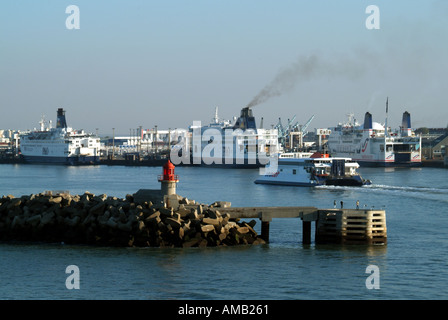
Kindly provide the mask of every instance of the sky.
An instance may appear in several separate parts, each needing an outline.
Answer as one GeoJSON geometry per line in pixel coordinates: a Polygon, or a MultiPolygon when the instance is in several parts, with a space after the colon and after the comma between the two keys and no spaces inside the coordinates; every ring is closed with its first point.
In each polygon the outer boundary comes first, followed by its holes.
{"type": "Polygon", "coordinates": [[[386,117],[385,104],[388,97],[388,124],[398,129],[404,110],[411,113],[413,127],[447,127],[448,121],[447,88],[448,58],[448,1],[442,0],[339,0],[188,0],[6,0],[0,2],[0,129],[28,130],[38,127],[42,114],[55,125],[57,108],[65,108],[68,126],[104,135],[111,134],[114,127],[116,134],[129,134],[130,130],[141,126],[145,129],[189,128],[193,121],[210,122],[217,106],[220,118],[229,119],[239,115],[241,109],[265,94],[252,108],[258,125],[262,116],[265,129],[276,125],[280,119],[284,125],[295,116],[298,123],[304,124],[315,115],[308,129],[332,127],[345,120],[350,112],[362,123],[366,111],[372,113],[374,121],[384,123],[386,117]],[[365,9],[374,4],[379,9],[378,29],[370,29],[365,26],[373,13],[365,9]],[[65,11],[70,4],[79,7],[79,29],[68,29],[66,21],[74,23],[72,12],[65,11]]]}

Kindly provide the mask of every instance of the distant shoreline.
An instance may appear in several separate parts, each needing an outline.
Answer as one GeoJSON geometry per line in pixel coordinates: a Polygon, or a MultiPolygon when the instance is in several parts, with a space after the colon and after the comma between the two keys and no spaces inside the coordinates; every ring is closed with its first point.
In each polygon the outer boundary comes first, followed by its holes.
{"type": "MultiPolygon", "coordinates": [[[[166,161],[166,159],[153,159],[149,160],[135,161],[123,159],[117,159],[113,160],[107,159],[102,159],[98,165],[111,165],[134,166],[162,166],[166,161]]],[[[422,160],[422,167],[446,168],[443,160],[422,160]]],[[[19,158],[15,158],[11,159],[7,158],[1,159],[0,157],[0,164],[28,164],[23,159],[19,158]]]]}

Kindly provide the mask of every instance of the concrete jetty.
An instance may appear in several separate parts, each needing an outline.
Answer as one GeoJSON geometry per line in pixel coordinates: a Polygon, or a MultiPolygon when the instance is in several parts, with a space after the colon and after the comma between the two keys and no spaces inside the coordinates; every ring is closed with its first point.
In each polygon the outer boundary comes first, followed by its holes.
{"type": "Polygon", "coordinates": [[[319,209],[315,207],[236,207],[232,208],[228,207],[219,209],[221,213],[226,213],[235,218],[257,218],[261,220],[261,238],[267,242],[269,241],[270,224],[273,219],[284,218],[299,218],[302,222],[302,244],[311,244],[312,228],[312,222],[315,222],[315,242],[321,244],[325,243],[348,244],[387,244],[387,238],[386,215],[384,210],[337,209],[319,209]]]}
{"type": "Polygon", "coordinates": [[[315,243],[364,244],[387,244],[387,233],[385,212],[380,210],[330,209],[320,209],[313,207],[231,207],[229,202],[217,201],[209,205],[199,203],[176,194],[165,195],[163,201],[156,203],[140,199],[129,194],[124,198],[111,197],[104,194],[97,195],[87,192],[81,195],[71,195],[67,193],[57,193],[45,192],[38,194],[25,195],[18,198],[11,195],[0,198],[0,241],[39,241],[110,246],[162,247],[185,247],[228,246],[246,244],[263,244],[269,242],[269,228],[271,221],[280,218],[299,218],[302,222],[302,244],[311,244],[311,223],[315,221],[315,243]],[[261,220],[261,236],[255,231],[256,219],[261,220]]]}
{"type": "Polygon", "coordinates": [[[269,242],[270,223],[277,218],[299,218],[302,222],[302,244],[311,244],[312,222],[315,222],[315,243],[363,244],[387,244],[387,233],[385,211],[379,210],[337,209],[319,209],[315,207],[232,207],[230,202],[216,201],[211,204],[200,203],[177,194],[175,189],[179,179],[174,172],[174,166],[168,161],[163,168],[163,174],[157,178],[161,183],[161,190],[142,189],[121,199],[104,194],[96,195],[87,191],[81,195],[72,195],[66,191],[54,192],[48,191],[37,194],[23,195],[17,198],[12,195],[3,196],[0,200],[0,241],[16,241],[61,242],[69,244],[82,244],[110,246],[161,247],[188,247],[229,246],[245,244],[264,244],[269,242]],[[255,231],[256,219],[261,220],[261,236],[255,231]]]}
{"type": "Polygon", "coordinates": [[[98,195],[87,192],[81,195],[73,195],[62,193],[43,192],[38,194],[25,195],[18,198],[11,195],[0,198],[0,241],[13,241],[62,242],[68,244],[83,244],[107,246],[166,247],[197,247],[246,244],[260,244],[265,243],[254,230],[255,221],[246,222],[231,218],[228,214],[218,212],[220,201],[210,205],[200,204],[174,194],[167,197],[167,202],[176,203],[176,207],[148,202],[134,201],[133,195],[128,195],[123,199],[102,194],[98,195]]]}

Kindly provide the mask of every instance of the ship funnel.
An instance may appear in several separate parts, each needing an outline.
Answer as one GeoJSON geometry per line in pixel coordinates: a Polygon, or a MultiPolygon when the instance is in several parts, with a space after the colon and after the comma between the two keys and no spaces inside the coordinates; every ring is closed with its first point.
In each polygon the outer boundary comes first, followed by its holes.
{"type": "Polygon", "coordinates": [[[368,112],[366,112],[364,122],[364,130],[372,129],[373,128],[372,121],[372,115],[368,112]]]}
{"type": "Polygon", "coordinates": [[[255,117],[253,115],[252,111],[253,110],[248,107],[244,107],[241,111],[240,117],[237,120],[234,126],[234,129],[240,129],[244,130],[249,129],[256,129],[255,117]]]}
{"type": "Polygon", "coordinates": [[[57,121],[56,128],[67,128],[67,125],[65,115],[65,110],[64,112],[63,108],[58,108],[57,113],[57,121]]]}
{"type": "Polygon", "coordinates": [[[403,136],[410,136],[412,135],[411,128],[411,120],[410,113],[406,111],[403,114],[401,130],[403,132],[401,132],[403,136]]]}
{"type": "Polygon", "coordinates": [[[402,123],[402,127],[403,129],[407,129],[411,128],[411,120],[410,113],[406,111],[403,114],[402,123]]]}

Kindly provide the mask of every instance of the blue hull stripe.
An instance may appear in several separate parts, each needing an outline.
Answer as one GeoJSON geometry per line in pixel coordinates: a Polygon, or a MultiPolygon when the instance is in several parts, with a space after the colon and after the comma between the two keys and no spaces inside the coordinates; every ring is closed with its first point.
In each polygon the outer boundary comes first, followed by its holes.
{"type": "Polygon", "coordinates": [[[358,164],[362,167],[418,167],[422,165],[422,163],[420,162],[386,162],[378,161],[380,162],[370,161],[363,161],[357,160],[358,164]]]}
{"type": "Polygon", "coordinates": [[[276,181],[258,180],[256,180],[255,183],[258,184],[263,184],[278,185],[297,186],[317,186],[321,184],[308,183],[304,182],[292,182],[276,181]]]}
{"type": "Polygon", "coordinates": [[[70,165],[85,164],[96,164],[100,163],[100,161],[99,157],[89,156],[91,157],[56,157],[36,156],[23,156],[25,160],[25,162],[32,163],[37,163],[60,164],[66,164],[70,165]]]}

